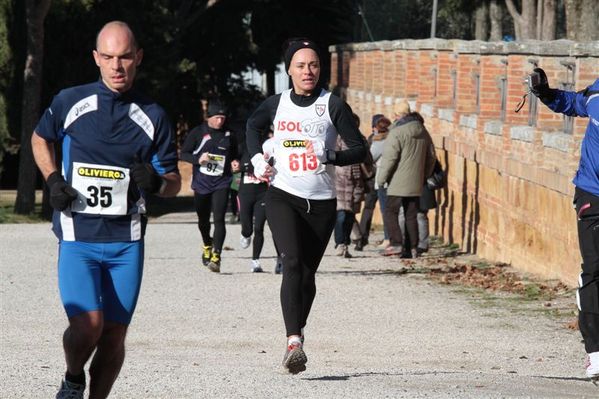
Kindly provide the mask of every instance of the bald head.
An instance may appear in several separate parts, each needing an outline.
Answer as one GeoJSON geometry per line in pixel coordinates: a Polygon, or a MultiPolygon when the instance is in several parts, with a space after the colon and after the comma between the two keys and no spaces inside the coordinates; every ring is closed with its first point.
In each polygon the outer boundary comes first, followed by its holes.
{"type": "Polygon", "coordinates": [[[133,46],[137,51],[138,47],[138,44],[134,35],[131,29],[127,23],[120,21],[112,21],[105,24],[100,30],[97,35],[96,40],[96,50],[98,47],[101,39],[104,39],[104,35],[111,35],[115,33],[119,33],[126,36],[133,46]]]}
{"type": "Polygon", "coordinates": [[[95,61],[100,70],[102,80],[109,89],[116,92],[124,92],[130,89],[133,83],[136,73],[136,68],[141,62],[143,55],[143,51],[139,49],[133,33],[126,23],[119,21],[114,21],[106,24],[100,31],[97,36],[96,43],[96,48],[93,52],[95,61]]]}

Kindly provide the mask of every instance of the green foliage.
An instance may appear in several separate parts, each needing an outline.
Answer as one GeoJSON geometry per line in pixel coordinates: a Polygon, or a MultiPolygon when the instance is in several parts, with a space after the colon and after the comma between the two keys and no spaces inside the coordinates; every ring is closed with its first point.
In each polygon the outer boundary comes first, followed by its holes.
{"type": "Polygon", "coordinates": [[[477,1],[475,0],[445,0],[439,8],[438,15],[437,37],[449,39],[473,39],[473,19],[477,1]]]}

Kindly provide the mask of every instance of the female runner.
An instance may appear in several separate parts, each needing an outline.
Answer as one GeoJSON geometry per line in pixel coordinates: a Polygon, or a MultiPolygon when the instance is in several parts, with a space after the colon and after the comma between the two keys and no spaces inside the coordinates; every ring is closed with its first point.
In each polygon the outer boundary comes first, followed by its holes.
{"type": "Polygon", "coordinates": [[[280,295],[287,337],[287,348],[282,365],[292,374],[304,371],[307,357],[303,349],[303,331],[316,293],[315,274],[330,238],[336,219],[335,165],[348,165],[362,162],[366,155],[366,143],[355,122],[350,108],[343,100],[318,86],[320,71],[320,59],[317,45],[310,40],[301,38],[288,41],[284,55],[286,69],[292,80],[293,88],[268,98],[256,109],[247,122],[246,139],[255,176],[271,181],[266,197],[266,216],[283,263],[283,274],[280,295]],[[261,140],[272,124],[275,136],[270,140],[270,150],[262,151],[261,140]],[[334,151],[338,133],[349,148],[342,151],[334,151]]]}

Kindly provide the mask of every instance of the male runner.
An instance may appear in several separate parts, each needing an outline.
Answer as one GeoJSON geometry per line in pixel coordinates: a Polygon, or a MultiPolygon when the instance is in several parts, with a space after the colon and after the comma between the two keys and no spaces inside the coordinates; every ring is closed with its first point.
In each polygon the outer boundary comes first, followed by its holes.
{"type": "Polygon", "coordinates": [[[137,302],[143,269],[146,195],[174,196],[180,190],[180,178],[177,168],[177,157],[170,124],[163,109],[133,88],[136,70],[144,55],[128,25],[117,20],[105,25],[98,34],[93,55],[102,77],[96,82],[63,90],[56,96],[41,118],[32,136],[32,144],[35,160],[50,189],[50,204],[54,208],[53,229],[59,241],[58,279],[61,298],[70,323],[63,336],[67,372],[56,398],[82,398],[86,387],[85,364],[91,356],[89,398],[107,398],[125,358],[125,336],[137,302]],[[57,166],[53,144],[62,145],[62,164],[57,166]]]}
{"type": "Polygon", "coordinates": [[[584,340],[587,357],[585,366],[587,376],[596,383],[599,379],[599,79],[584,90],[577,93],[550,88],[545,72],[540,68],[535,68],[529,80],[532,93],[553,111],[572,116],[589,117],[589,122],[582,142],[580,164],[573,181],[575,188],[574,203],[577,215],[579,245],[583,261],[577,294],[577,300],[579,311],[579,327],[584,340]]]}

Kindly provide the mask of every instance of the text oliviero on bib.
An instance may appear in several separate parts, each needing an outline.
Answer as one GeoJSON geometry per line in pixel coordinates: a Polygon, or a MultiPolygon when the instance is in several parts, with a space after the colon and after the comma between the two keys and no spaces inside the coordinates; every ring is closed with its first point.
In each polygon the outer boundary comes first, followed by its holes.
{"type": "Polygon", "coordinates": [[[72,186],[78,191],[79,195],[72,205],[71,210],[75,212],[90,214],[105,215],[123,215],[127,214],[127,194],[130,178],[128,168],[124,168],[107,165],[102,165],[73,162],[72,186]]]}

